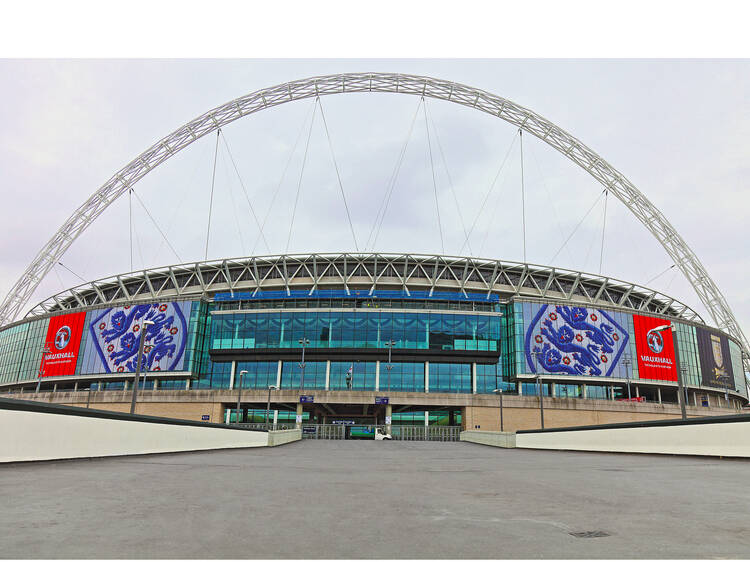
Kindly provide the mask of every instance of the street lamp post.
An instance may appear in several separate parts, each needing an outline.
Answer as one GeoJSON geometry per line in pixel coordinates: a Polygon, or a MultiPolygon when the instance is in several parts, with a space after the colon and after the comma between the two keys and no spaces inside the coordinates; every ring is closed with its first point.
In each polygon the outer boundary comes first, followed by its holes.
{"type": "Polygon", "coordinates": [[[492,390],[494,393],[498,394],[499,398],[500,410],[500,431],[502,432],[504,431],[503,412],[503,390],[500,388],[492,390]]]}
{"type": "Polygon", "coordinates": [[[130,413],[134,414],[137,397],[137,389],[142,365],[143,353],[148,327],[149,326],[155,323],[145,319],[142,324],[141,329],[138,352],[137,356],[136,367],[133,383],[133,387],[130,413]]]}
{"type": "Polygon", "coordinates": [[[627,354],[623,360],[623,364],[625,365],[626,371],[627,384],[628,392],[628,400],[630,401],[632,397],[631,397],[630,374],[630,366],[632,362],[629,356],[627,354]]]}
{"type": "Polygon", "coordinates": [[[273,385],[269,385],[268,388],[268,396],[265,423],[266,421],[266,431],[270,430],[269,429],[269,421],[270,403],[271,391],[274,390],[278,390],[278,387],[273,385]]]}
{"type": "Polygon", "coordinates": [[[39,375],[37,384],[36,389],[36,393],[40,392],[41,379],[44,375],[45,360],[48,353],[50,353],[50,349],[48,346],[44,346],[42,353],[42,358],[39,375]]]}
{"type": "MultiPolygon", "coordinates": [[[[541,425],[541,429],[544,429],[544,422],[543,399],[543,392],[541,378],[541,373],[537,372],[536,374],[536,378],[539,394],[540,418],[541,425]]],[[[532,351],[531,353],[535,358],[535,367],[539,370],[538,362],[539,363],[538,357],[542,353],[538,351],[532,351]]]]}
{"type": "Polygon", "coordinates": [[[671,329],[673,337],[674,352],[675,358],[675,364],[677,372],[678,392],[678,400],[681,410],[681,416],[683,420],[687,420],[686,411],[685,398],[683,388],[683,382],[679,359],[679,355],[677,333],[677,329],[674,323],[659,326],[653,329],[654,332],[660,332],[671,329]]]}
{"type": "MultiPolygon", "coordinates": [[[[388,363],[386,367],[388,372],[388,376],[387,383],[388,392],[390,392],[391,370],[393,366],[391,361],[392,357],[392,349],[396,342],[392,339],[384,343],[388,348],[388,363]]],[[[403,372],[402,375],[403,377],[403,372]]]]}
{"type": "Polygon", "coordinates": [[[301,374],[300,389],[304,388],[304,383],[305,361],[305,346],[310,344],[310,340],[306,338],[300,338],[298,341],[302,347],[302,359],[299,365],[301,369],[301,374]]]}
{"type": "Polygon", "coordinates": [[[91,385],[87,390],[87,401],[86,406],[87,410],[90,406],[91,394],[91,385]]]}
{"type": "Polygon", "coordinates": [[[243,376],[248,372],[245,370],[241,370],[240,373],[238,389],[237,410],[237,423],[241,423],[241,396],[243,380],[243,376]]]}

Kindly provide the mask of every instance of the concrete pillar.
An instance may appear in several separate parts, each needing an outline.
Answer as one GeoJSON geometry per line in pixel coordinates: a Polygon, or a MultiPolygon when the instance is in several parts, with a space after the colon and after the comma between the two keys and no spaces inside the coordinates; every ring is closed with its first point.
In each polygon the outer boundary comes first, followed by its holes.
{"type": "Polygon", "coordinates": [[[129,386],[129,382],[131,381],[125,380],[124,382],[123,391],[127,391],[129,386]]]}
{"type": "Polygon", "coordinates": [[[153,390],[157,390],[158,384],[158,379],[153,379],[153,390]]]}
{"type": "Polygon", "coordinates": [[[391,436],[392,414],[392,406],[389,404],[386,405],[385,414],[385,419],[386,433],[391,436]]]}
{"type": "Polygon", "coordinates": [[[190,389],[190,378],[187,378],[186,380],[186,384],[185,389],[188,390],[190,389]]]}
{"type": "Polygon", "coordinates": [[[475,394],[477,393],[476,369],[476,364],[474,361],[471,366],[471,377],[472,393],[475,394]]]}
{"type": "Polygon", "coordinates": [[[658,403],[660,404],[662,403],[661,388],[659,387],[657,387],[657,393],[658,403]]]}
{"type": "Polygon", "coordinates": [[[330,388],[330,368],[331,364],[330,360],[327,360],[326,363],[325,385],[325,390],[329,390],[330,388]]]}
{"type": "Polygon", "coordinates": [[[231,390],[234,389],[234,382],[236,371],[236,361],[232,361],[231,365],[230,378],[229,384],[228,388],[231,390]]]}
{"type": "Polygon", "coordinates": [[[696,407],[698,406],[697,397],[697,392],[693,392],[694,404],[695,408],[696,407]]]}
{"type": "Polygon", "coordinates": [[[429,411],[425,411],[424,413],[425,417],[425,426],[428,426],[429,424],[429,411]]]}
{"type": "Polygon", "coordinates": [[[299,403],[298,403],[296,407],[296,415],[295,428],[297,429],[301,429],[302,425],[303,404],[299,403]]]}
{"type": "Polygon", "coordinates": [[[278,422],[278,410],[274,410],[273,413],[273,425],[274,427],[277,426],[278,422]]]}
{"type": "Polygon", "coordinates": [[[375,391],[379,391],[379,386],[380,366],[380,361],[376,360],[375,381],[375,391]]]}
{"type": "Polygon", "coordinates": [[[639,388],[636,384],[635,387],[635,395],[636,397],[640,397],[639,390],[639,388]]]}
{"type": "Polygon", "coordinates": [[[429,391],[429,362],[425,360],[425,368],[424,366],[425,374],[424,373],[425,380],[425,392],[428,393],[429,391]]]}
{"type": "Polygon", "coordinates": [[[228,424],[230,423],[230,418],[231,412],[230,408],[225,408],[225,423],[228,424]]]}
{"type": "Polygon", "coordinates": [[[587,386],[586,384],[582,384],[581,386],[582,390],[582,397],[583,399],[587,399],[587,386]]]}
{"type": "Polygon", "coordinates": [[[556,384],[555,382],[551,382],[549,391],[550,393],[550,397],[554,398],[556,395],[556,384]]]}
{"type": "Polygon", "coordinates": [[[523,394],[523,382],[519,380],[517,380],[516,383],[518,394],[520,396],[524,395],[523,394]]]}
{"type": "Polygon", "coordinates": [[[78,390],[78,381],[76,381],[74,385],[74,392],[77,392],[78,390]]]}
{"type": "MultiPolygon", "coordinates": [[[[276,384],[277,388],[281,388],[282,365],[282,360],[278,361],[277,373],[277,377],[276,384]]],[[[273,419],[276,420],[276,418],[273,419]]]]}

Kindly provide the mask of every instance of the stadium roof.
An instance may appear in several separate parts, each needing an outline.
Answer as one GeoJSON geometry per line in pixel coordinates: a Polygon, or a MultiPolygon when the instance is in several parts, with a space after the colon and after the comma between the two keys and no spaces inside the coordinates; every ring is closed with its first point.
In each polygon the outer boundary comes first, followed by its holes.
{"type": "Polygon", "coordinates": [[[517,297],[562,300],[589,306],[610,306],[705,323],[699,314],[688,306],[662,293],[625,281],[577,271],[524,263],[479,258],[416,254],[362,253],[316,253],[261,256],[205,261],[160,267],[111,276],[76,286],[42,301],[27,314],[27,318],[68,310],[164,299],[212,299],[216,293],[252,292],[307,290],[312,297],[317,290],[334,289],[349,291],[401,290],[407,294],[411,291],[449,291],[463,293],[483,293],[493,300],[517,297]]]}

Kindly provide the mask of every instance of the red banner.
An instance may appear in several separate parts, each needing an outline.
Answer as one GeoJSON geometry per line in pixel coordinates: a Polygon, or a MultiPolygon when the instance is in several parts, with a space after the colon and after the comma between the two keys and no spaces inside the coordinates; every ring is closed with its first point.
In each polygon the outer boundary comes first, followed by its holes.
{"type": "Polygon", "coordinates": [[[643,316],[633,315],[639,378],[656,380],[677,381],[673,336],[671,329],[657,331],[653,329],[660,326],[669,325],[669,321],[662,319],[643,316]]]}
{"type": "Polygon", "coordinates": [[[40,366],[40,373],[42,377],[74,375],[86,316],[86,312],[80,312],[50,318],[49,325],[45,341],[45,349],[40,366]]]}

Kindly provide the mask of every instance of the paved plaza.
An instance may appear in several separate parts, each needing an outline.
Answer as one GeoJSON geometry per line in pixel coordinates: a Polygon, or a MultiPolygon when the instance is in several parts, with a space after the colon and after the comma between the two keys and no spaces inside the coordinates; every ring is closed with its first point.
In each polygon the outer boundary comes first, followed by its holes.
{"type": "Polygon", "coordinates": [[[498,449],[467,443],[344,441],[305,441],[282,447],[7,465],[0,467],[0,520],[1,556],[5,558],[723,558],[750,557],[750,461],[701,458],[498,449]],[[609,535],[578,539],[570,533],[601,532],[609,535]]]}

